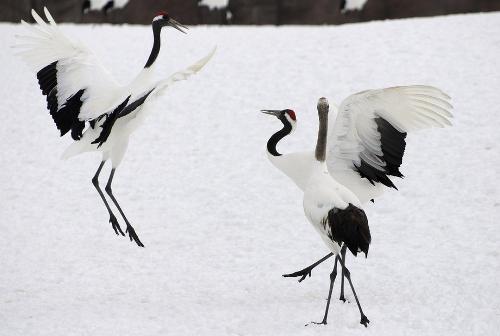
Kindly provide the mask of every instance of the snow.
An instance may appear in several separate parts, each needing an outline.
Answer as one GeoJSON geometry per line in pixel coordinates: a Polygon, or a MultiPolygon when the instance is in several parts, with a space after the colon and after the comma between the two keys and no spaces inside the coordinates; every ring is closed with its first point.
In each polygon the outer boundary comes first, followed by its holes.
{"type": "MultiPolygon", "coordinates": [[[[200,74],[169,89],[143,127],[132,137],[129,150],[115,176],[113,190],[147,248],[141,249],[113,232],[104,207],[90,182],[101,156],[89,153],[64,162],[58,158],[71,139],[60,139],[47,110],[33,73],[6,47],[0,53],[1,98],[0,243],[0,335],[8,335],[334,335],[495,335],[500,327],[499,253],[500,221],[498,104],[500,35],[500,13],[366,23],[331,27],[193,27],[187,36],[172,30],[165,31],[160,70],[163,77],[194,62],[218,44],[217,54],[200,74]],[[454,98],[454,127],[424,131],[410,136],[398,191],[391,191],[366,208],[373,238],[368,259],[348,257],[354,284],[370,323],[368,330],[361,326],[351,291],[347,290],[348,304],[339,302],[337,282],[327,326],[304,326],[308,321],[322,319],[332,262],[320,266],[301,284],[280,275],[301,269],[329,252],[303,215],[301,192],[266,160],[265,142],[281,124],[258,110],[293,107],[299,121],[297,132],[279,148],[283,152],[313,149],[317,129],[316,100],[323,95],[332,103],[360,90],[406,84],[436,85],[454,98]]],[[[88,44],[121,81],[131,80],[144,64],[152,42],[150,27],[95,25],[62,25],[65,31],[88,44]]],[[[11,45],[21,26],[0,24],[2,46],[11,45]]],[[[104,185],[109,171],[105,169],[100,182],[104,185]]]]}
{"type": "Polygon", "coordinates": [[[344,10],[361,10],[364,6],[368,0],[346,0],[346,4],[344,10]]]}

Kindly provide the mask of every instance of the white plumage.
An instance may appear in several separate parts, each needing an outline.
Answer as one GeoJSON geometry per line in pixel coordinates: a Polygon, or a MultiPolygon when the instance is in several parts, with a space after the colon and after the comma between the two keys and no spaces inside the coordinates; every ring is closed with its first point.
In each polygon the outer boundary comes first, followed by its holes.
{"type": "MultiPolygon", "coordinates": [[[[451,112],[452,107],[449,102],[450,97],[437,88],[419,85],[388,88],[384,89],[364,91],[350,96],[343,101],[337,112],[335,106],[329,105],[338,114],[336,118],[329,118],[327,167],[331,175],[339,182],[355,193],[363,204],[383,193],[384,185],[379,182],[371,182],[366,178],[361,177],[355,166],[360,166],[361,160],[365,161],[370,167],[384,173],[386,164],[381,147],[381,135],[377,129],[376,118],[382,118],[400,132],[411,132],[427,128],[451,126],[451,112]]],[[[268,154],[270,161],[280,170],[293,180],[298,187],[303,190],[314,161],[314,152],[306,151],[275,156],[268,154]]],[[[290,133],[295,130],[296,120],[290,120],[292,127],[290,133]]]]}
{"type": "MultiPolygon", "coordinates": [[[[296,116],[294,110],[261,110],[265,113],[276,116],[283,124],[283,128],[271,136],[267,144],[267,155],[273,165],[289,177],[304,193],[303,205],[305,215],[317,231],[332,253],[312,265],[296,272],[284,276],[289,277],[300,277],[300,281],[311,275],[312,269],[331,256],[337,255],[324,319],[322,323],[326,323],[332,287],[336,274],[337,260],[342,264],[342,283],[341,300],[345,300],[343,294],[343,277],[347,278],[355,296],[361,316],[361,323],[365,325],[369,322],[363,313],[353,288],[349,273],[345,266],[345,252],[347,247],[354,254],[360,251],[367,253],[371,239],[366,217],[361,207],[364,203],[381,194],[385,186],[396,188],[389,176],[403,177],[399,170],[404,153],[406,133],[432,127],[442,127],[451,125],[451,112],[450,97],[435,87],[416,85],[366,91],[352,95],[343,101],[338,110],[337,118],[326,125],[322,123],[320,114],[320,129],[316,151],[282,154],[277,151],[276,147],[279,141],[296,129],[296,116]],[[321,152],[321,148],[325,148],[326,153],[321,152]]],[[[320,98],[318,112],[322,103],[320,98]]]]}
{"type": "Polygon", "coordinates": [[[437,88],[419,85],[388,88],[384,89],[364,91],[350,96],[341,103],[336,120],[330,126],[329,146],[327,163],[330,172],[334,178],[354,192],[363,203],[368,201],[380,195],[384,189],[379,181],[372,183],[367,179],[361,177],[356,168],[360,166],[362,160],[371,167],[383,173],[387,173],[386,164],[381,146],[381,137],[375,118],[382,118],[398,131],[405,133],[433,127],[443,127],[451,125],[451,111],[452,107],[449,102],[450,97],[437,88]]]}
{"type": "Polygon", "coordinates": [[[157,58],[161,44],[161,28],[168,25],[184,33],[183,29],[187,28],[168,16],[166,12],[158,13],[152,23],[154,42],[152,50],[145,66],[131,82],[121,86],[102,65],[95,55],[79,41],[74,38],[70,38],[61,31],[47,9],[43,9],[48,22],[46,22],[32,9],[32,15],[37,24],[31,25],[21,21],[29,33],[18,37],[19,55],[37,71],[37,77],[43,94],[47,96],[48,109],[62,136],[69,132],[75,141],[63,152],[63,159],[88,151],[102,151],[102,160],[93,181],[110,214],[110,220],[116,233],[123,233],[99,187],[97,179],[104,163],[110,158],[112,162],[112,170],[106,190],[125,220],[130,237],[136,241],[138,245],[143,246],[135,234],[126,217],[112,194],[111,183],[115,170],[121,162],[126,151],[130,134],[141,124],[155,99],[163,93],[166,88],[177,81],[184,80],[201,70],[214,54],[215,49],[206,56],[186,69],[175,73],[166,79],[158,81],[153,78],[157,58]]]}
{"type": "Polygon", "coordinates": [[[334,179],[333,179],[328,170],[326,163],[317,161],[312,167],[310,175],[304,189],[303,204],[304,212],[306,217],[316,230],[331,252],[337,255],[340,254],[341,247],[338,243],[331,239],[332,234],[330,226],[324,224],[328,217],[328,214],[333,208],[341,210],[346,209],[351,204],[361,209],[361,203],[354,193],[334,179]]]}
{"type": "Polygon", "coordinates": [[[57,76],[58,86],[57,95],[58,101],[66,101],[69,97],[82,88],[87,88],[79,116],[80,121],[94,119],[111,110],[116,100],[128,93],[128,87],[121,87],[96,57],[85,45],[74,38],[69,38],[61,32],[48,10],[44,7],[44,12],[49,23],[48,25],[33,9],[32,14],[38,25],[31,25],[22,20],[22,24],[26,27],[29,34],[17,38],[27,42],[16,46],[24,49],[18,54],[37,71],[50,64],[57,61],[57,76]]]}
{"type": "MultiPolygon", "coordinates": [[[[318,114],[320,123],[316,148],[315,152],[308,155],[304,153],[296,153],[292,156],[283,156],[277,152],[276,147],[277,143],[294,129],[296,118],[295,112],[291,110],[263,110],[264,113],[276,116],[283,124],[283,128],[270,137],[267,145],[268,156],[272,162],[294,180],[304,192],[303,201],[303,209],[306,217],[316,230],[329,249],[337,257],[331,277],[331,283],[325,313],[322,324],[326,324],[331,296],[336,274],[337,262],[340,261],[356,298],[361,317],[360,323],[366,326],[370,322],[362,310],[344,262],[340,257],[341,251],[341,246],[346,246],[355,256],[359,252],[368,253],[369,246],[371,239],[367,218],[356,195],[330,175],[326,162],[326,153],[328,126],[328,118],[329,104],[325,97],[318,100],[318,114]],[[294,167],[290,164],[294,162],[299,164],[294,167]],[[285,161],[280,161],[281,157],[285,157],[285,161]]],[[[305,276],[304,271],[299,274],[289,274],[284,276],[305,276]]]]}

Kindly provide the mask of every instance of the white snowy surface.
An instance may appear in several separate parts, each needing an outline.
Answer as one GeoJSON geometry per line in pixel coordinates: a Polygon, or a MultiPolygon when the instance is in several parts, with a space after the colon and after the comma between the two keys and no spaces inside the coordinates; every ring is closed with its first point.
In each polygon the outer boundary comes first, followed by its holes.
{"type": "MultiPolygon", "coordinates": [[[[129,150],[114,180],[114,191],[146,246],[143,250],[113,232],[106,211],[90,181],[100,160],[99,154],[86,154],[65,162],[58,159],[70,139],[59,138],[33,73],[5,46],[0,53],[1,102],[0,145],[0,335],[488,335],[496,335],[500,327],[499,250],[500,233],[499,164],[500,13],[492,13],[326,27],[196,27],[187,36],[172,30],[163,33],[164,48],[159,58],[164,75],[190,64],[218,44],[217,54],[199,75],[170,89],[156,105],[157,110],[131,139],[129,150]],[[361,324],[351,292],[347,291],[350,303],[339,302],[337,281],[328,326],[304,326],[308,321],[322,319],[332,262],[325,262],[303,284],[280,276],[306,266],[329,252],[303,215],[301,192],[266,160],[265,142],[281,125],[276,119],[258,113],[259,109],[295,108],[299,123],[297,132],[279,148],[284,152],[313,148],[317,130],[316,100],[323,95],[336,102],[359,90],[409,84],[427,84],[439,87],[453,97],[455,120],[452,128],[425,131],[410,136],[402,171],[407,178],[396,181],[400,191],[389,192],[366,208],[373,238],[368,259],[348,257],[354,282],[370,324],[367,330],[361,324]]],[[[150,28],[133,26],[63,25],[64,30],[88,44],[122,82],[131,79],[143,66],[152,43],[150,28]]],[[[0,24],[2,46],[11,45],[20,25],[0,24]]],[[[109,170],[104,170],[101,180],[104,186],[109,170]]]]}

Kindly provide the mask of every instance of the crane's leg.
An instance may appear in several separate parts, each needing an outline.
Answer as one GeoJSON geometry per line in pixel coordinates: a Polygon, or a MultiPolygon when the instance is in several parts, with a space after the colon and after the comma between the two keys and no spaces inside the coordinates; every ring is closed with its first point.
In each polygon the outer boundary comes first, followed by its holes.
{"type": "Polygon", "coordinates": [[[310,322],[313,324],[322,324],[326,325],[327,324],[327,320],[329,309],[332,293],[333,288],[337,273],[337,263],[339,259],[338,255],[335,260],[335,262],[333,270],[331,274],[330,275],[330,283],[329,292],[327,300],[327,303],[324,315],[322,322],[310,322]]]}
{"type": "Polygon", "coordinates": [[[105,188],[106,191],[119,211],[123,218],[126,223],[127,227],[126,231],[129,235],[130,241],[135,241],[138,246],[143,247],[145,246],[142,243],[139,239],[134,229],[129,222],[117,201],[112,192],[111,186],[114,175],[116,168],[112,168],[107,184],[105,188]]]}
{"type": "Polygon", "coordinates": [[[362,309],[356,293],[351,280],[350,272],[345,266],[345,264],[343,259],[339,258],[339,260],[343,269],[344,276],[345,276],[348,281],[355,298],[361,317],[360,323],[367,327],[368,323],[370,322],[364,313],[362,309]]]}
{"type": "Polygon", "coordinates": [[[333,256],[333,253],[330,253],[318,261],[307,267],[299,271],[292,273],[288,274],[284,274],[283,277],[297,277],[301,276],[301,278],[297,281],[302,282],[307,276],[311,277],[311,271],[317,266],[332,256],[333,256]]]}
{"type": "Polygon", "coordinates": [[[105,163],[104,159],[100,164],[93,178],[92,179],[92,183],[98,192],[106,207],[110,216],[109,222],[112,224],[112,227],[117,235],[122,234],[120,235],[124,235],[124,234],[121,228],[106,199],[101,189],[100,188],[98,178],[101,171],[105,163]]]}
{"type": "MultiPolygon", "coordinates": [[[[346,300],[344,296],[344,280],[345,276],[344,267],[342,267],[341,286],[341,291],[339,300],[345,302],[346,300]]],[[[341,257],[345,264],[345,258],[347,249],[347,245],[344,244],[342,247],[341,252],[341,257]]]]}

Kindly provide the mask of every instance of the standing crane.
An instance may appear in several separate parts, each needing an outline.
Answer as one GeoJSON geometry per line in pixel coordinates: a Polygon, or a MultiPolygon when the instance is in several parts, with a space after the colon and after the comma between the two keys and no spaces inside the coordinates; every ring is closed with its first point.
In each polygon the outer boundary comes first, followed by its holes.
{"type": "MultiPolygon", "coordinates": [[[[352,191],[363,204],[381,195],[386,187],[397,189],[390,177],[404,177],[399,170],[405,150],[407,132],[434,127],[444,127],[450,125],[451,112],[450,97],[437,88],[418,85],[364,91],[353,95],[342,102],[334,123],[329,124],[327,167],[330,174],[335,180],[352,191]]],[[[307,151],[281,155],[276,149],[277,143],[295,130],[297,122],[293,110],[285,110],[289,117],[281,119],[285,127],[270,138],[267,145],[268,157],[272,164],[290,178],[304,192],[314,164],[314,152],[307,151]]],[[[332,256],[333,252],[300,271],[283,275],[287,277],[300,277],[299,282],[310,276],[313,269],[332,256]]],[[[344,262],[348,246],[344,244],[340,252],[340,257],[344,262]]],[[[345,301],[343,288],[345,273],[342,277],[340,300],[345,301]]]]}
{"type": "Polygon", "coordinates": [[[63,158],[68,158],[84,152],[97,151],[102,153],[102,159],[92,181],[106,207],[110,217],[109,221],[117,235],[125,235],[120,226],[98,183],[98,177],[106,161],[111,160],[112,168],[105,190],[125,221],[129,238],[139,246],[144,246],[113,194],[111,186],[116,171],[123,158],[127,148],[130,134],[140,126],[151,107],[151,103],[162,94],[167,87],[177,81],[186,79],[199,71],[211,58],[215,49],[205,57],[186,69],[175,73],[166,79],[158,81],[153,78],[161,43],[161,31],[163,27],[170,26],[184,33],[187,28],[173,19],[165,12],[157,13],[152,22],[152,26],[154,41],[152,49],[144,67],[136,77],[127,85],[119,85],[91,51],[73,38],[67,37],[58,27],[48,10],[44,8],[47,23],[32,9],[32,15],[37,24],[31,25],[21,21],[30,34],[17,37],[19,41],[17,47],[22,49],[19,53],[31,66],[38,70],[37,77],[40,88],[47,99],[47,107],[62,137],[69,132],[74,141],[63,154],[63,158]]]}
{"type": "MultiPolygon", "coordinates": [[[[355,297],[361,317],[360,323],[367,326],[369,321],[362,309],[353,286],[351,278],[343,260],[340,256],[341,246],[346,246],[356,256],[360,251],[367,255],[371,238],[367,217],[361,207],[361,203],[354,193],[334,179],[329,173],[326,162],[329,105],[326,98],[320,98],[317,105],[319,121],[319,128],[317,142],[315,151],[309,159],[306,166],[294,167],[285,164],[280,167],[290,172],[294,170],[295,176],[300,178],[300,184],[304,192],[303,203],[304,212],[307,218],[319,234],[332,253],[336,255],[335,265],[330,276],[330,285],[325,312],[322,322],[312,322],[318,324],[327,324],[327,320],[333,287],[337,273],[337,262],[340,261],[344,274],[348,280],[355,297]],[[302,174],[296,168],[302,168],[302,174]]],[[[283,124],[283,128],[272,136],[269,140],[267,146],[271,161],[283,163],[285,161],[273,160],[282,156],[276,151],[276,144],[281,138],[290,133],[296,120],[295,111],[288,110],[261,110],[265,113],[276,116],[283,124]]]]}
{"type": "MultiPolygon", "coordinates": [[[[406,145],[405,141],[407,133],[427,128],[451,126],[451,110],[450,97],[435,87],[419,85],[413,85],[365,91],[350,96],[342,102],[334,124],[330,124],[331,134],[329,138],[327,165],[331,175],[338,181],[355,193],[362,203],[372,201],[383,193],[386,188],[397,188],[389,177],[404,178],[399,169],[402,163],[406,145]]],[[[312,269],[334,255],[330,253],[311,265],[299,271],[283,275],[287,277],[300,277],[299,282],[310,276],[312,269]]],[[[345,302],[344,291],[344,276],[342,276],[340,299],[345,302]]],[[[346,252],[345,245],[341,251],[341,257],[345,260],[346,252]]]]}

